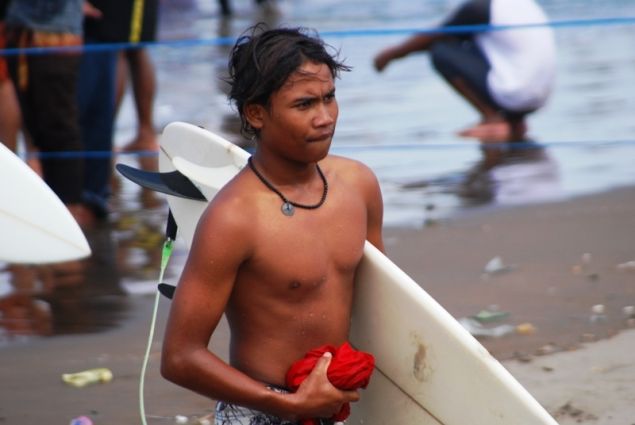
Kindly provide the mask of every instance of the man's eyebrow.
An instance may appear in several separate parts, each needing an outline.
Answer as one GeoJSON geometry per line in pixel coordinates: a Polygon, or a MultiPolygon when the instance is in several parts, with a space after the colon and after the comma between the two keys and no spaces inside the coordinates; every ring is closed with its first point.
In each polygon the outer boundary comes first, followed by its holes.
{"type": "MultiPolygon", "coordinates": [[[[303,95],[298,97],[293,101],[304,100],[309,100],[318,99],[324,96],[320,95],[303,95]]],[[[335,93],[336,89],[337,88],[333,87],[327,92],[326,92],[325,96],[327,96],[331,95],[335,93]]]]}
{"type": "Polygon", "coordinates": [[[320,96],[314,95],[303,95],[305,96],[300,96],[296,98],[293,99],[293,103],[301,103],[309,101],[314,101],[320,98],[320,96]]]}

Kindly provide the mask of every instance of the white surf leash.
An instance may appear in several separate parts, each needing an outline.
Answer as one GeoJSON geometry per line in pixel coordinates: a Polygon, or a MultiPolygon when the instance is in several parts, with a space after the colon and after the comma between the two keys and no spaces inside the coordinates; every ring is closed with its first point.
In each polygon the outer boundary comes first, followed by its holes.
{"type": "MultiPolygon", "coordinates": [[[[142,425],[147,425],[146,419],[144,397],[145,376],[149,359],[152,344],[154,337],[159,302],[161,294],[157,289],[155,296],[154,304],[146,350],[143,361],[140,378],[139,391],[139,406],[142,425]]],[[[172,252],[173,238],[168,237],[163,245],[159,279],[159,283],[162,283],[165,271],[172,252]]]]}

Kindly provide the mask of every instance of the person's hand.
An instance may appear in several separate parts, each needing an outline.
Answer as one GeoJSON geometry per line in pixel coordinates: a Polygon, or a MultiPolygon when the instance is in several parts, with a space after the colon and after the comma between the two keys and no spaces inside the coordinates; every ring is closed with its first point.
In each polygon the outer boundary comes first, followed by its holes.
{"type": "Polygon", "coordinates": [[[328,367],[332,358],[332,354],[327,352],[318,360],[314,368],[305,380],[304,380],[298,389],[298,391],[292,395],[297,398],[297,411],[301,419],[316,418],[329,418],[340,411],[343,404],[358,401],[360,397],[358,391],[342,391],[333,386],[328,379],[327,374],[328,367]]]}
{"type": "Polygon", "coordinates": [[[391,49],[386,49],[379,53],[374,59],[374,65],[375,69],[379,72],[383,71],[390,61],[391,61],[395,58],[391,49]]]}
{"type": "Polygon", "coordinates": [[[83,4],[83,13],[86,18],[100,19],[102,16],[102,12],[94,6],[93,6],[90,2],[86,1],[83,4]]]}

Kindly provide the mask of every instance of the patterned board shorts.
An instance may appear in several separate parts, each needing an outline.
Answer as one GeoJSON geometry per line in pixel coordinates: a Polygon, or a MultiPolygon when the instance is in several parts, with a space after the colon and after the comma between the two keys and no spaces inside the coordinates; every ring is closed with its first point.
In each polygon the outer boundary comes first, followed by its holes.
{"type": "MultiPolygon", "coordinates": [[[[300,422],[291,422],[263,412],[245,407],[219,401],[216,406],[215,413],[215,425],[298,425],[300,422]]],[[[337,422],[327,419],[318,419],[318,425],[343,425],[345,422],[337,422]]],[[[288,390],[273,386],[268,386],[272,390],[281,393],[288,393],[288,390]]]]}

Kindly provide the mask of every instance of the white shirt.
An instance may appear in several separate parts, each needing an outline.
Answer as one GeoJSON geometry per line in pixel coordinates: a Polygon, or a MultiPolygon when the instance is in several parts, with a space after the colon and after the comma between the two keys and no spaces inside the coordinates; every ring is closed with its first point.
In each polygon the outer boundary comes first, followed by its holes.
{"type": "MultiPolygon", "coordinates": [[[[540,26],[535,28],[524,28],[505,30],[498,30],[480,33],[475,37],[477,43],[490,62],[491,68],[487,78],[492,97],[502,106],[508,109],[521,111],[538,108],[545,103],[552,89],[556,73],[556,50],[553,30],[547,26],[540,26]]],[[[494,26],[533,24],[543,24],[549,21],[540,7],[532,0],[492,0],[490,8],[490,24],[494,26]]]]}

